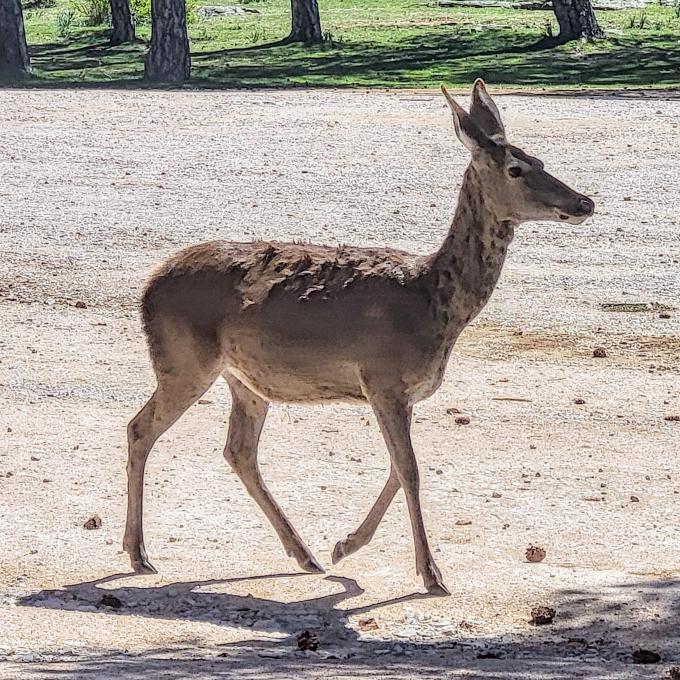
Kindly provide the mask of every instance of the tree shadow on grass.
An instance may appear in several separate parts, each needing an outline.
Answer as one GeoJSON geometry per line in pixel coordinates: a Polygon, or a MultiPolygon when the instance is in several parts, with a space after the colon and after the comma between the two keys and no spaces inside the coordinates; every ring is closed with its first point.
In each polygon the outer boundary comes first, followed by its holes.
{"type": "MultiPolygon", "coordinates": [[[[375,42],[347,42],[323,48],[310,48],[299,45],[266,45],[192,53],[193,77],[184,87],[232,88],[287,87],[354,87],[358,86],[433,87],[441,83],[468,83],[481,76],[491,84],[532,88],[567,87],[611,88],[623,83],[634,88],[680,85],[680,46],[675,35],[655,35],[655,43],[647,45],[628,39],[618,39],[599,44],[588,51],[576,53],[568,47],[557,47],[549,52],[536,49],[538,35],[528,29],[487,28],[482,31],[436,27],[387,44],[375,42]]],[[[32,47],[32,59],[36,77],[25,83],[32,86],[127,87],[159,87],[142,81],[145,46],[141,44],[110,47],[104,34],[82,38],[72,46],[50,44],[32,47]]]]}
{"type": "Polygon", "coordinates": [[[418,608],[417,600],[429,597],[419,593],[353,608],[346,605],[364,592],[354,579],[327,576],[335,591],[330,595],[291,602],[229,592],[251,580],[269,580],[272,593],[286,589],[284,578],[319,578],[307,575],[282,574],[270,576],[176,583],[154,587],[111,586],[121,575],[24,596],[18,605],[72,612],[97,611],[105,626],[107,617],[146,617],[160,620],[204,622],[237,630],[248,639],[207,649],[185,645],[136,655],[126,655],[118,648],[85,657],[62,669],[58,663],[47,664],[38,676],[58,680],[100,680],[108,678],[175,679],[191,677],[242,678],[258,674],[272,678],[339,677],[369,677],[398,679],[447,677],[448,672],[475,671],[470,677],[508,680],[512,678],[567,680],[583,676],[595,680],[620,677],[623,670],[636,678],[661,677],[658,665],[647,673],[644,666],[633,665],[632,651],[641,648],[659,652],[665,665],[680,662],[680,580],[655,578],[611,586],[597,591],[557,590],[552,601],[558,612],[553,625],[537,627],[515,635],[476,635],[455,619],[456,603],[450,599],[451,626],[433,639],[392,639],[379,629],[367,637],[350,625],[350,615],[366,615],[388,605],[411,601],[411,608],[418,608]],[[299,652],[295,637],[304,630],[318,635],[319,647],[316,652],[299,652]],[[586,675],[576,671],[576,663],[585,661],[591,664],[586,675]],[[262,639],[262,632],[276,635],[262,639]]]}
{"type": "MultiPolygon", "coordinates": [[[[480,76],[493,84],[525,87],[568,86],[613,87],[623,82],[632,87],[675,85],[680,82],[680,45],[669,49],[652,46],[635,46],[623,41],[612,41],[604,48],[578,55],[564,49],[556,49],[548,53],[529,49],[527,39],[521,36],[509,38],[506,32],[488,30],[474,34],[430,35],[425,41],[414,37],[391,46],[373,43],[358,45],[345,44],[337,48],[313,53],[300,49],[273,50],[265,55],[256,55],[246,62],[230,59],[228,69],[219,56],[197,53],[194,57],[196,83],[222,83],[226,86],[267,84],[271,86],[311,85],[322,86],[328,82],[336,85],[369,86],[375,83],[394,86],[431,87],[441,83],[470,83],[480,76]]],[[[667,36],[669,43],[675,38],[667,36]]]]}
{"type": "Polygon", "coordinates": [[[130,43],[114,46],[109,43],[108,32],[98,32],[79,37],[71,43],[48,43],[30,46],[31,63],[36,77],[26,84],[37,86],[65,86],[74,85],[83,86],[83,79],[99,78],[87,84],[93,86],[101,85],[110,86],[112,81],[125,85],[139,87],[137,79],[143,74],[143,62],[147,47],[146,43],[140,40],[130,43]]]}

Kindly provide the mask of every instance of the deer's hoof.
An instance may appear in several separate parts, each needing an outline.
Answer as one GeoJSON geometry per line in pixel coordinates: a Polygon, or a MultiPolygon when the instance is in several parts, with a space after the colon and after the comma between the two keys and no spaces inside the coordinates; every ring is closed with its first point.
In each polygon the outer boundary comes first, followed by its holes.
{"type": "Polygon", "coordinates": [[[139,575],[145,575],[156,574],[158,573],[154,566],[146,559],[140,560],[132,560],[131,565],[134,572],[139,575]]]}
{"type": "Polygon", "coordinates": [[[332,564],[334,565],[338,563],[349,554],[345,549],[345,542],[346,541],[342,540],[337,542],[334,548],[332,555],[332,564]]]}
{"type": "Polygon", "coordinates": [[[450,596],[450,592],[443,583],[434,583],[426,587],[429,595],[436,597],[443,597],[450,596]]]}
{"type": "Polygon", "coordinates": [[[304,571],[308,573],[325,573],[324,569],[312,555],[310,555],[298,561],[300,568],[304,571]]]}
{"type": "Polygon", "coordinates": [[[343,559],[356,552],[366,543],[359,543],[354,535],[351,535],[346,538],[336,543],[332,555],[332,563],[335,565],[343,559]]]}

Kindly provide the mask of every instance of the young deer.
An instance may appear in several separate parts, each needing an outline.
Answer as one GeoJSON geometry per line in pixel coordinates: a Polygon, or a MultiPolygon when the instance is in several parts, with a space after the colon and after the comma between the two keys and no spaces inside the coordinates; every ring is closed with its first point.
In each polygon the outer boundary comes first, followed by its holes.
{"type": "Polygon", "coordinates": [[[143,298],[142,315],[158,386],[152,397],[128,425],[128,510],[124,544],[136,573],[156,573],[145,552],[142,523],[144,465],[155,441],[222,375],[228,383],[233,401],[224,456],[276,530],[286,550],[306,572],[324,571],[266,488],[257,465],[258,442],[270,402],[312,403],[330,401],[368,402],[373,409],[392,459],[388,481],[361,526],[334,547],[333,564],[367,544],[399,488],[404,490],[413,531],[417,570],[430,594],[448,594],[429,548],[419,498],[419,474],[410,436],[412,405],[432,395],[440,386],[451,350],[460,333],[486,304],[498,280],[515,226],[527,220],[561,220],[578,225],[593,213],[594,203],[545,172],[542,162],[508,143],[499,112],[480,79],[475,81],[469,114],[442,88],[451,109],[457,137],[471,153],[453,222],[442,246],[433,255],[419,256],[391,249],[370,249],[270,242],[241,243],[211,242],[188,248],[165,261],[152,276],[143,298]]]}

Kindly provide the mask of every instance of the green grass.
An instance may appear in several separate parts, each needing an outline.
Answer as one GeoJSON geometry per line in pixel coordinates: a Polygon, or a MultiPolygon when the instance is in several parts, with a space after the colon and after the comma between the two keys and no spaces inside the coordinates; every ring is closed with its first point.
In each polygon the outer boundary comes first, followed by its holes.
{"type": "MultiPolygon", "coordinates": [[[[289,28],[289,0],[240,0],[242,5],[259,10],[260,14],[194,21],[190,26],[193,67],[192,86],[209,87],[357,86],[431,88],[444,82],[453,86],[466,86],[479,75],[496,86],[531,88],[650,88],[680,86],[680,16],[670,7],[653,4],[643,10],[599,11],[598,18],[608,37],[594,44],[573,43],[548,50],[532,50],[532,46],[545,35],[548,24],[557,33],[553,12],[500,9],[443,8],[424,0],[320,0],[322,25],[330,40],[322,47],[286,46],[244,50],[285,37],[289,28]]],[[[58,35],[57,16],[68,9],[68,0],[57,0],[53,6],[26,10],[26,28],[31,50],[34,73],[31,83],[57,86],[79,84],[140,85],[146,44],[108,48],[104,27],[88,28],[74,24],[66,37],[58,35]]],[[[149,26],[140,26],[137,33],[146,41],[149,36],[149,26]]],[[[199,0],[211,4],[239,0],[199,0]]]]}

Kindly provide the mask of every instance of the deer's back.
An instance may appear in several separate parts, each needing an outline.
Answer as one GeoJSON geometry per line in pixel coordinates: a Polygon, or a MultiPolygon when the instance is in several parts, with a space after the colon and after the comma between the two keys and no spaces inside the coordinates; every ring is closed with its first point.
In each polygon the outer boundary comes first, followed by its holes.
{"type": "Polygon", "coordinates": [[[397,366],[413,383],[421,383],[432,372],[431,363],[440,361],[441,348],[429,295],[422,276],[427,260],[397,250],[317,246],[308,244],[211,242],[189,248],[166,260],[152,276],[144,296],[143,315],[152,351],[162,352],[169,324],[178,323],[189,328],[202,342],[213,343],[225,361],[225,368],[268,400],[286,402],[363,399],[359,376],[362,370],[393,370],[397,366]]]}

